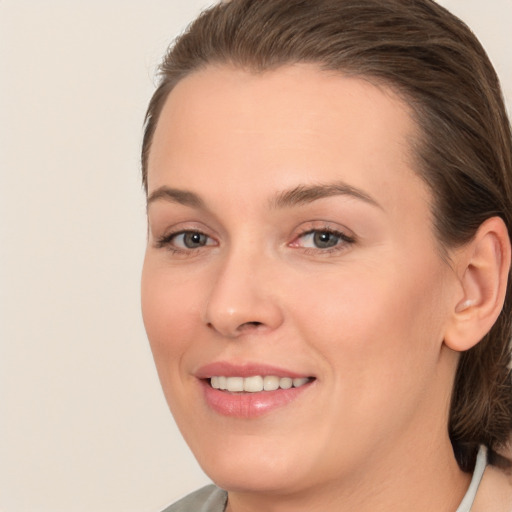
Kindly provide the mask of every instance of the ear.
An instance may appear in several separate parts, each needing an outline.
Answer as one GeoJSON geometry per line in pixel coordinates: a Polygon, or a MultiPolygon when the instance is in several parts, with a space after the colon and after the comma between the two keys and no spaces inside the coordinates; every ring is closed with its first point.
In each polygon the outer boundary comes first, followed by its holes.
{"type": "Polygon", "coordinates": [[[510,267],[511,253],[510,241],[505,223],[498,217],[492,217],[484,222],[479,228],[474,238],[460,250],[456,252],[454,264],[459,278],[461,292],[454,301],[449,324],[445,333],[444,343],[451,349],[457,351],[466,351],[478,343],[490,330],[501,312],[505,298],[510,267]]]}

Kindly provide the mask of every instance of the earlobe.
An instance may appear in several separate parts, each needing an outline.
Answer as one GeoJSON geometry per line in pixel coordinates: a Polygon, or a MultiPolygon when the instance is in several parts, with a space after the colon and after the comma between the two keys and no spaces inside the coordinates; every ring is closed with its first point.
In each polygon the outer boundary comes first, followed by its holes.
{"type": "Polygon", "coordinates": [[[501,218],[493,217],[485,221],[479,228],[475,236],[456,256],[459,276],[462,292],[462,297],[458,297],[445,335],[444,342],[451,349],[457,351],[465,351],[477,344],[490,330],[500,313],[504,303],[510,266],[511,253],[510,242],[506,226],[501,218]]]}

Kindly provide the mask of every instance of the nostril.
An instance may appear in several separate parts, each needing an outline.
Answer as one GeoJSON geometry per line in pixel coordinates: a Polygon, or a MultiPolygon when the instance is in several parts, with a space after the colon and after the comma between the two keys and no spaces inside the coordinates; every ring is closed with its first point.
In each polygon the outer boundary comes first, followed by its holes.
{"type": "Polygon", "coordinates": [[[257,331],[265,325],[263,322],[255,321],[248,322],[244,322],[237,326],[235,326],[233,331],[229,326],[223,329],[218,325],[213,322],[209,322],[206,324],[208,329],[214,330],[229,336],[236,337],[241,334],[246,333],[252,331],[257,331]]]}
{"type": "Polygon", "coordinates": [[[240,331],[248,329],[254,329],[259,327],[263,325],[263,322],[253,321],[252,322],[248,322],[241,324],[238,328],[239,332],[240,331]]]}

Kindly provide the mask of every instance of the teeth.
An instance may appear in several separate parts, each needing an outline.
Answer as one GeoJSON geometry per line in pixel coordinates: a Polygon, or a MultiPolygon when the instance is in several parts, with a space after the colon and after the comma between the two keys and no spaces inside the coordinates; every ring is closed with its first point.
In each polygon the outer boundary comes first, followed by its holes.
{"type": "Polygon", "coordinates": [[[263,385],[264,383],[264,390],[267,391],[277,390],[279,387],[280,381],[279,377],[273,376],[266,376],[265,375],[263,385]]]}
{"type": "Polygon", "coordinates": [[[248,377],[244,379],[243,380],[243,390],[247,392],[261,392],[263,389],[263,378],[260,376],[251,376],[253,377],[248,377]]]}
{"type": "Polygon", "coordinates": [[[231,392],[240,392],[244,390],[244,378],[242,377],[230,377],[226,378],[226,389],[231,392]]]}
{"type": "Polygon", "coordinates": [[[266,376],[237,377],[213,376],[210,380],[211,386],[215,389],[225,390],[231,392],[252,392],[271,391],[279,389],[289,389],[292,387],[299,387],[309,382],[310,378],[297,378],[293,379],[288,377],[266,376]]]}
{"type": "Polygon", "coordinates": [[[279,384],[281,389],[290,389],[293,385],[293,379],[289,378],[285,377],[287,378],[281,378],[279,384]]]}

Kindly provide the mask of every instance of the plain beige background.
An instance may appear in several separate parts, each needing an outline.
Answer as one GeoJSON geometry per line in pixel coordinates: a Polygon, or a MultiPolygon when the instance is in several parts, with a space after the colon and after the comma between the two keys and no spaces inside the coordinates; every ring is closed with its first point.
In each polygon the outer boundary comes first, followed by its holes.
{"type": "MultiPolygon", "coordinates": [[[[139,301],[139,277],[145,241],[144,199],[139,182],[139,152],[144,111],[154,87],[153,72],[168,43],[209,1],[199,0],[0,0],[0,512],[154,512],[207,481],[178,434],[162,396],[142,325],[139,301]]],[[[467,21],[484,43],[501,76],[510,111],[512,100],[512,0],[443,0],[443,4],[467,21]]]]}

